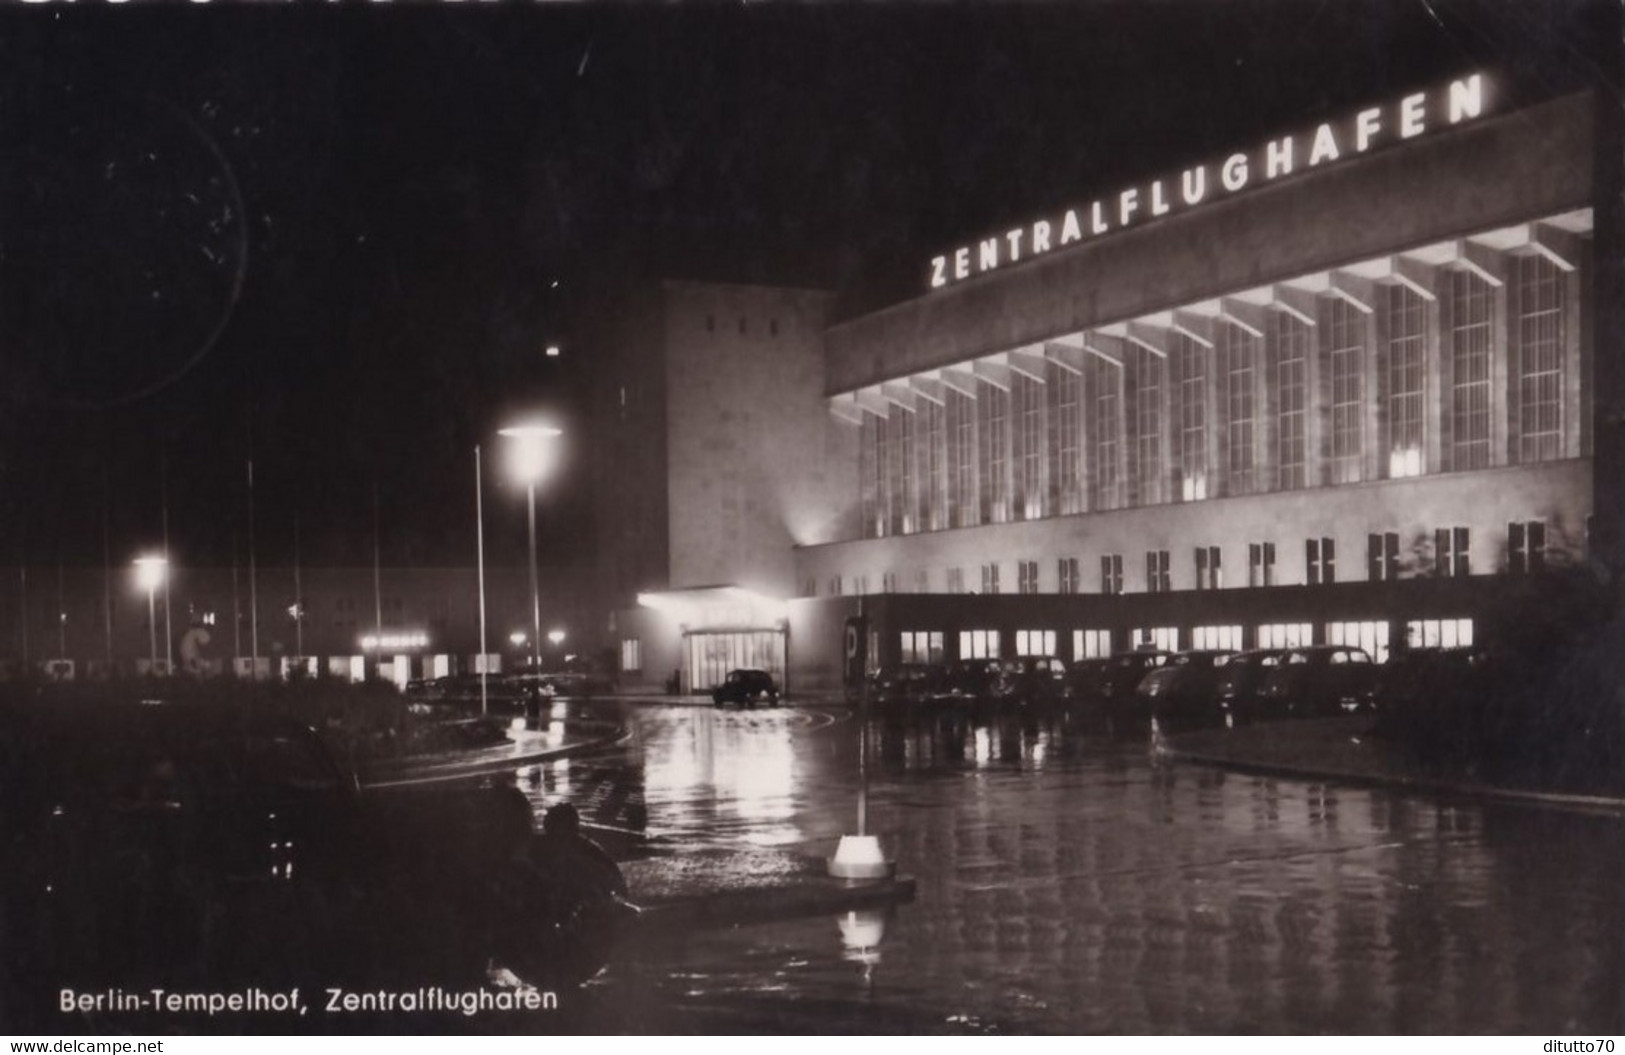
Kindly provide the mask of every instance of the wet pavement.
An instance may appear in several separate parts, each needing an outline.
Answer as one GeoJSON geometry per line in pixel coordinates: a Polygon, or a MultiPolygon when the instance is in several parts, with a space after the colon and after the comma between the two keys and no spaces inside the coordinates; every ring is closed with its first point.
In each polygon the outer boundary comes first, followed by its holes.
{"type": "MultiPolygon", "coordinates": [[[[1616,1033],[1622,1028],[1625,821],[1606,815],[1185,765],[1153,751],[1147,737],[1108,737],[1066,716],[958,713],[873,722],[868,760],[870,828],[917,886],[917,900],[897,908],[638,937],[572,1002],[571,1028],[587,1030],[1268,1033],[1616,1033]]],[[[717,881],[695,865],[707,855],[772,862],[824,857],[855,824],[859,766],[857,721],[840,706],[738,711],[609,702],[571,706],[570,714],[625,725],[621,742],[521,768],[514,779],[539,811],[557,801],[576,802],[597,836],[629,864],[634,899],[717,881]]]]}

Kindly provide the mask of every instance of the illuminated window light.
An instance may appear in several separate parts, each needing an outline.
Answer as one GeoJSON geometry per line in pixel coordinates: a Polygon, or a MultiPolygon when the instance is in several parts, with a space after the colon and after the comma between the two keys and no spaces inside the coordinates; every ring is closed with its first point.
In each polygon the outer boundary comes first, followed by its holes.
{"type": "Polygon", "coordinates": [[[428,644],[428,634],[421,632],[404,632],[378,635],[367,635],[362,637],[360,642],[363,649],[368,651],[422,648],[428,644]]]}

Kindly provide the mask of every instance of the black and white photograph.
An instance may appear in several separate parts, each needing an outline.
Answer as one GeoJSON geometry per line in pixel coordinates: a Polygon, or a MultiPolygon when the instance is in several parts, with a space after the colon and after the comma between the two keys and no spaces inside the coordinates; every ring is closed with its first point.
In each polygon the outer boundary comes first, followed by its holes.
{"type": "Polygon", "coordinates": [[[1512,1035],[1566,1042],[1625,1034],[1625,189],[1624,18],[1619,0],[1081,0],[1077,3],[45,1],[0,7],[0,1033],[43,1037],[216,1035],[1512,1035]]]}

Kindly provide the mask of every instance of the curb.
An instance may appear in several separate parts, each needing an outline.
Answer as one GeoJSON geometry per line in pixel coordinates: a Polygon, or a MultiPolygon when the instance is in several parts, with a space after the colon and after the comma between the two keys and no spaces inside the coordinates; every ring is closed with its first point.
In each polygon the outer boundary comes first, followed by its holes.
{"type": "Polygon", "coordinates": [[[1508,803],[1594,813],[1625,814],[1625,798],[1507,788],[1481,783],[1393,773],[1361,773],[1210,754],[1170,745],[1161,749],[1162,756],[1174,761],[1260,775],[1300,779],[1315,779],[1368,787],[1390,788],[1456,797],[1487,799],[1508,803]]]}

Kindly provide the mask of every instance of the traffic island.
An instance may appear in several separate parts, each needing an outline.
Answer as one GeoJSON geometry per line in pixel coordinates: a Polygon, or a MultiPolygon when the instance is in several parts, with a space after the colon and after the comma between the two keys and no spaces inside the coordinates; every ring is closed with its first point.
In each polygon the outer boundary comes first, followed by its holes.
{"type": "Polygon", "coordinates": [[[905,876],[856,881],[830,877],[824,860],[783,851],[743,851],[707,850],[673,856],[626,862],[622,865],[632,900],[644,910],[636,925],[640,934],[653,935],[695,929],[714,929],[893,906],[913,901],[916,885],[913,878],[905,876]]]}

